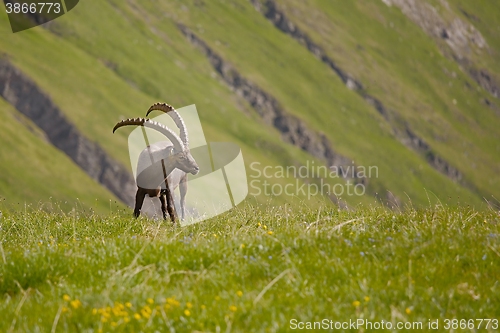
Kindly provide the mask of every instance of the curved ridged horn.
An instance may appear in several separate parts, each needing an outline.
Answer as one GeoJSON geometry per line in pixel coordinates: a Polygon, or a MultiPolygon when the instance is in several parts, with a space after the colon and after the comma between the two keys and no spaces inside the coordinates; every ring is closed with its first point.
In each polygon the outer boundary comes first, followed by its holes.
{"type": "Polygon", "coordinates": [[[125,126],[131,125],[148,127],[157,131],[161,133],[167,137],[171,141],[174,146],[175,150],[180,151],[185,150],[185,146],[177,134],[164,125],[160,123],[144,118],[136,118],[134,119],[128,119],[121,121],[115,125],[113,129],[113,133],[119,128],[125,126]]]}
{"type": "Polygon", "coordinates": [[[146,116],[148,116],[152,111],[157,110],[162,111],[168,114],[173,120],[180,131],[180,137],[185,146],[188,147],[189,145],[188,134],[187,129],[183,120],[177,111],[171,105],[164,103],[156,103],[151,106],[147,112],[146,116]]]}

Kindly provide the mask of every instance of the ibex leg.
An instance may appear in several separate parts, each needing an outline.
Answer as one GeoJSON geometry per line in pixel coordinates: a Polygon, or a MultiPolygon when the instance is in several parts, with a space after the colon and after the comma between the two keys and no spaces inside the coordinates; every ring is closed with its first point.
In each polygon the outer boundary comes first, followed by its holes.
{"type": "Polygon", "coordinates": [[[180,199],[181,219],[184,220],[185,216],[185,199],[187,191],[187,176],[184,176],[181,180],[179,185],[180,199]]]}
{"type": "Polygon", "coordinates": [[[140,214],[140,213],[143,203],[145,197],[147,192],[145,189],[139,188],[138,189],[136,193],[135,203],[134,216],[136,219],[140,214]]]}
{"type": "Polygon", "coordinates": [[[165,190],[162,190],[162,194],[160,195],[161,207],[163,215],[163,217],[166,221],[167,217],[167,211],[169,215],[172,222],[175,223],[177,219],[174,203],[174,202],[169,186],[167,186],[165,190]]]}

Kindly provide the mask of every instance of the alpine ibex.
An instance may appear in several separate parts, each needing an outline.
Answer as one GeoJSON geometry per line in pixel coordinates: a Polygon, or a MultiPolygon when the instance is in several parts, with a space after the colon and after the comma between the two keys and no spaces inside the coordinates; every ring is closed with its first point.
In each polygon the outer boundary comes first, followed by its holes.
{"type": "Polygon", "coordinates": [[[137,168],[137,182],[138,188],[135,200],[134,216],[139,217],[145,196],[156,197],[160,199],[163,218],[167,219],[167,210],[173,223],[176,217],[173,195],[174,190],[179,186],[180,197],[181,219],[185,218],[185,198],[187,191],[187,172],[196,175],[199,171],[199,167],[190,152],[189,148],[188,133],[183,120],[173,107],[164,103],[156,103],[150,107],[146,115],[155,110],[159,110],[164,112],[171,116],[180,131],[180,137],[164,125],[146,118],[126,119],[116,124],[113,130],[113,134],[119,127],[131,125],[148,127],[157,131],[166,136],[171,141],[163,141],[154,143],[145,148],[139,156],[137,168]]]}

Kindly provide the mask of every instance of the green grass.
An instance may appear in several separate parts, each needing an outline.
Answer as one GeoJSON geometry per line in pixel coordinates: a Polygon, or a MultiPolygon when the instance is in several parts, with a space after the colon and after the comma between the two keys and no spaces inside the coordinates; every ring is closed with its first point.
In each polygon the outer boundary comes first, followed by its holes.
{"type": "Polygon", "coordinates": [[[25,332],[49,331],[114,332],[195,331],[272,332],[290,331],[290,320],[317,321],[327,318],[336,321],[347,321],[362,318],[373,321],[418,322],[439,319],[442,326],[445,319],[499,318],[500,213],[494,210],[478,211],[466,205],[456,208],[441,205],[420,209],[406,208],[402,213],[365,205],[353,211],[340,211],[330,205],[314,209],[307,208],[303,202],[280,206],[257,206],[247,203],[215,219],[182,228],[143,218],[135,220],[118,210],[104,216],[82,211],[64,214],[33,209],[16,213],[5,212],[0,220],[0,319],[0,331],[25,332]]]}

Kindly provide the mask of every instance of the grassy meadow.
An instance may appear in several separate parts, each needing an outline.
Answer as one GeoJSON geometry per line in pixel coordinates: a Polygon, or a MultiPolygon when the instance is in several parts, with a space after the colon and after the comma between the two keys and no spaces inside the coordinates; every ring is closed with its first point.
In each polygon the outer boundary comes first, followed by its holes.
{"type": "MultiPolygon", "coordinates": [[[[276,0],[278,8],[336,64],[363,84],[363,91],[382,101],[390,116],[383,116],[357,92],[349,89],[332,69],[291,36],[277,28],[247,0],[187,1],[81,1],[74,10],[47,25],[12,35],[7,15],[0,11],[0,56],[31,79],[85,137],[101,146],[115,161],[129,167],[127,140],[130,130],[111,131],[114,125],[123,118],[145,116],[148,107],[159,100],[180,107],[196,104],[207,142],[235,142],[242,150],[251,192],[267,181],[272,186],[320,184],[321,177],[264,176],[263,170],[325,163],[282,138],[284,133],[264,121],[248,100],[231,88],[204,53],[184,36],[178,25],[184,25],[243,77],[277,101],[286,114],[296,117],[312,132],[323,134],[335,152],[363,168],[377,167],[377,176],[363,179],[367,194],[339,197],[349,208],[340,209],[321,194],[308,201],[305,195],[250,195],[239,207],[202,223],[182,227],[144,216],[136,220],[125,205],[46,140],[48,136],[0,95],[0,270],[0,332],[289,332],[313,322],[347,323],[360,320],[408,325],[422,332],[496,332],[498,328],[479,319],[500,320],[500,109],[498,99],[480,86],[458,60],[450,56],[445,42],[432,38],[395,6],[388,6],[386,1],[318,1],[276,0]],[[424,154],[413,150],[395,135],[408,128],[425,141],[436,155],[461,174],[460,182],[435,169],[424,154]],[[446,328],[447,319],[459,326],[446,328]]],[[[479,30],[489,46],[485,49],[471,48],[466,58],[476,69],[484,69],[495,83],[500,72],[500,1],[427,0],[448,22],[460,19],[479,30]]],[[[350,326],[338,329],[345,332],[404,331],[350,326]]],[[[324,177],[327,184],[346,184],[346,178],[324,177]]]]}
{"type": "MultiPolygon", "coordinates": [[[[304,202],[279,206],[252,204],[248,201],[220,217],[186,227],[176,227],[162,221],[131,218],[127,212],[112,207],[108,214],[100,216],[90,211],[48,212],[32,207],[16,213],[4,212],[0,220],[0,332],[285,332],[293,330],[292,323],[330,320],[341,322],[362,319],[374,322],[409,323],[421,322],[425,331],[429,320],[439,320],[440,331],[444,331],[444,319],[499,319],[500,212],[494,210],[478,211],[466,205],[456,208],[440,205],[418,209],[406,207],[401,213],[384,208],[364,206],[350,212],[325,205],[317,209],[309,209],[304,202]]],[[[481,332],[495,332],[492,323],[486,331],[484,322],[481,332]]],[[[343,331],[365,331],[348,328],[343,331]]]]}

